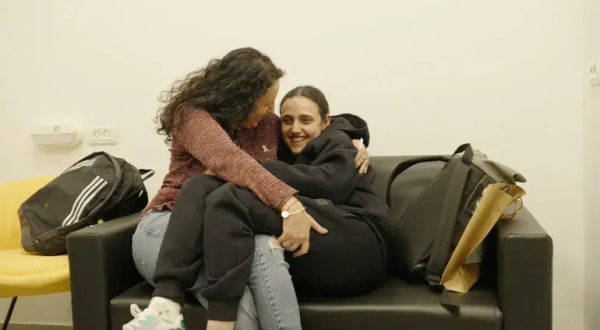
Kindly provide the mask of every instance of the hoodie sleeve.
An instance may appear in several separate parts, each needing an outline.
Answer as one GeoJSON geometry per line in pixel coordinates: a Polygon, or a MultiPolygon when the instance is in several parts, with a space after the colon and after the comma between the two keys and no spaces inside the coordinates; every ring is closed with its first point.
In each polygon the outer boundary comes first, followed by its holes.
{"type": "MultiPolygon", "coordinates": [[[[345,134],[338,131],[328,137],[325,143],[316,143],[316,145],[309,146],[303,152],[315,154],[317,158],[309,165],[296,163],[292,165],[279,161],[268,161],[263,164],[266,169],[282,181],[298,191],[300,195],[307,197],[328,199],[337,204],[345,202],[350,195],[354,191],[359,174],[354,165],[354,160],[357,153],[357,149],[345,134]]],[[[298,159],[302,158],[301,154],[298,159]]]]}
{"type": "Polygon", "coordinates": [[[341,115],[332,116],[330,126],[326,129],[333,130],[339,130],[343,132],[347,135],[353,140],[358,140],[362,138],[365,146],[368,147],[370,142],[370,135],[367,122],[360,117],[352,114],[339,114],[341,115]]]}

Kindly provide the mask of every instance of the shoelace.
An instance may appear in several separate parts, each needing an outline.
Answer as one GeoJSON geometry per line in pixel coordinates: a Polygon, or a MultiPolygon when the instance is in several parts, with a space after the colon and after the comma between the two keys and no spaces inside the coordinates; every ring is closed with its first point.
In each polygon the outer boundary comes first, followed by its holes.
{"type": "Polygon", "coordinates": [[[130,304],[130,309],[131,315],[135,318],[133,319],[137,319],[139,315],[142,311],[138,306],[137,304],[133,304],[131,306],[130,304]]]}

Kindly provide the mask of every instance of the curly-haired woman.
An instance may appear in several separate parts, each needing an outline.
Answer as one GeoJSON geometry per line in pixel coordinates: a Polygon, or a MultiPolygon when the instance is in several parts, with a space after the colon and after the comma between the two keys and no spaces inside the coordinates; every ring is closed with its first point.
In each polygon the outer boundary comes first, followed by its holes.
{"type": "MultiPolygon", "coordinates": [[[[275,66],[269,57],[252,48],[241,48],[230,52],[221,59],[210,61],[206,67],[190,74],[182,81],[175,83],[164,99],[165,104],[157,114],[158,130],[171,145],[171,163],[161,188],[144,212],[133,238],[133,256],[139,271],[156,288],[148,309],[142,311],[132,308],[135,319],[124,326],[124,329],[182,329],[181,307],[185,301],[184,289],[192,288],[191,293],[202,302],[206,302],[200,294],[202,286],[206,284],[205,274],[201,271],[202,261],[202,243],[198,238],[203,226],[200,218],[196,220],[192,229],[187,218],[191,209],[203,208],[205,196],[225,181],[250,190],[265,204],[280,211],[299,212],[293,220],[284,222],[284,235],[300,238],[298,245],[307,242],[311,228],[321,233],[327,233],[312,217],[302,210],[304,205],[295,197],[297,191],[268,172],[258,163],[276,158],[280,131],[279,119],[274,113],[274,105],[283,71],[275,66]],[[178,198],[180,192],[190,186],[198,187],[199,179],[205,189],[190,199],[178,198]],[[175,220],[186,219],[185,231],[196,231],[190,235],[181,235],[175,220]],[[220,179],[207,180],[203,173],[215,175],[220,179]],[[186,251],[183,258],[181,251],[186,251]]],[[[256,324],[256,311],[245,311],[241,304],[237,324],[256,324]]],[[[362,171],[366,170],[369,158],[364,151],[356,161],[362,171]]],[[[254,300],[249,292],[243,300],[253,305],[254,300]]],[[[257,238],[257,248],[269,249],[265,239],[260,246],[257,238]]],[[[209,328],[217,328],[219,321],[209,321],[209,328]]]]}

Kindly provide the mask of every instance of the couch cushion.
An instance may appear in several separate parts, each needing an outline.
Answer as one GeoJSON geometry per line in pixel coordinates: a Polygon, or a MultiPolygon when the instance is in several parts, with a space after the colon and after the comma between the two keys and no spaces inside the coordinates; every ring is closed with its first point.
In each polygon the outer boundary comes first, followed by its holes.
{"type": "MultiPolygon", "coordinates": [[[[501,330],[502,316],[499,308],[494,290],[475,285],[472,291],[459,298],[462,313],[460,317],[452,315],[439,304],[439,295],[431,291],[427,286],[410,284],[400,279],[392,278],[383,287],[367,295],[343,300],[318,300],[302,302],[300,306],[303,328],[307,330],[318,329],[376,329],[380,330],[391,329],[406,329],[483,330],[490,329],[501,330]]],[[[141,283],[111,300],[111,322],[113,330],[121,330],[123,324],[131,320],[129,305],[134,303],[143,308],[147,307],[153,287],[145,283],[141,283]]],[[[188,329],[204,329],[206,322],[206,311],[196,302],[190,301],[183,309],[185,322],[188,329]]]]}

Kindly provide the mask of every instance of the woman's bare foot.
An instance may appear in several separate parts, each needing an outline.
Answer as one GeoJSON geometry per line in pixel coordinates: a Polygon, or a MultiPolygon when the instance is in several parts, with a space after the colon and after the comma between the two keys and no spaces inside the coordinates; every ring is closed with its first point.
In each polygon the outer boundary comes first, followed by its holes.
{"type": "Polygon", "coordinates": [[[235,322],[223,321],[219,321],[209,320],[207,324],[207,330],[233,330],[234,328],[235,322]]]}

